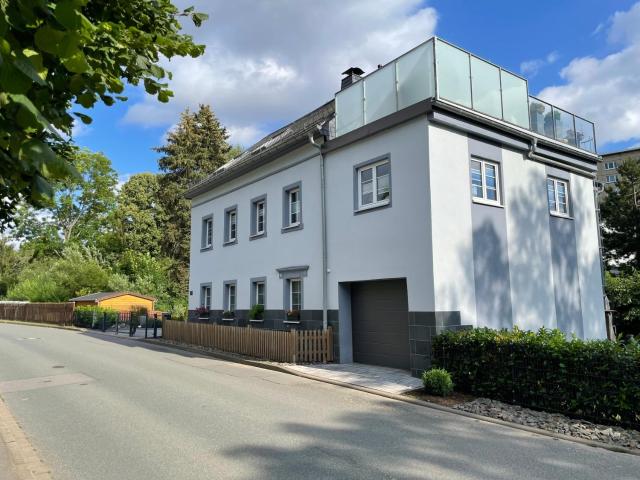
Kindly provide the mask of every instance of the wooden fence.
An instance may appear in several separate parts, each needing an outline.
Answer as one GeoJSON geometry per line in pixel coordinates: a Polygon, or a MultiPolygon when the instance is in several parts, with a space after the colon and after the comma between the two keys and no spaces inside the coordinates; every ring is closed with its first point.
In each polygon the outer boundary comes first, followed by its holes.
{"type": "Polygon", "coordinates": [[[18,303],[0,302],[0,319],[52,324],[63,325],[72,325],[73,321],[74,303],[70,302],[60,303],[18,303]]]}
{"type": "Polygon", "coordinates": [[[280,331],[246,327],[238,327],[213,324],[189,323],[177,321],[163,320],[162,337],[167,340],[220,350],[280,362],[302,363],[327,362],[333,361],[333,340],[331,328],[325,331],[320,330],[298,331],[280,331]]]}

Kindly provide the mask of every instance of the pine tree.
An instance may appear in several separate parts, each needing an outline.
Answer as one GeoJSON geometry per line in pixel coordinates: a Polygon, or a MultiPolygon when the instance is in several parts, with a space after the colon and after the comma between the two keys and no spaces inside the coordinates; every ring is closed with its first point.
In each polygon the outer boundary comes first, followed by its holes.
{"type": "Polygon", "coordinates": [[[181,114],[180,122],[168,135],[165,145],[154,149],[163,155],[159,160],[160,170],[164,173],[160,180],[160,198],[164,206],[166,222],[163,228],[162,253],[174,261],[174,280],[186,290],[188,282],[189,250],[190,246],[190,226],[191,204],[183,195],[190,185],[205,178],[229,160],[231,148],[227,141],[229,136],[226,129],[221,125],[209,105],[201,105],[196,113],[186,110],[181,114]]]}

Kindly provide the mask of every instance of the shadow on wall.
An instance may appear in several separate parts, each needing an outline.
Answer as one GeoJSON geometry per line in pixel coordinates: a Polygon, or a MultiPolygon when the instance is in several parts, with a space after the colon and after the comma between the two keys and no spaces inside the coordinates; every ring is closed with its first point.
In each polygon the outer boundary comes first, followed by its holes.
{"type": "MultiPolygon", "coordinates": [[[[223,456],[255,467],[255,473],[244,475],[246,479],[261,478],[461,478],[488,478],[499,480],[530,477],[533,471],[538,478],[579,478],[590,479],[603,478],[608,472],[605,462],[585,462],[588,453],[581,449],[564,446],[561,460],[557,455],[558,444],[547,439],[511,429],[437,412],[427,408],[403,405],[388,401],[367,402],[361,411],[352,408],[347,413],[331,415],[324,413],[317,416],[310,412],[310,420],[281,422],[276,427],[280,440],[258,436],[237,447],[229,448],[220,452],[223,456]]],[[[631,461],[625,461],[626,468],[630,469],[631,461]]],[[[621,473],[620,478],[632,478],[621,473]]]]}

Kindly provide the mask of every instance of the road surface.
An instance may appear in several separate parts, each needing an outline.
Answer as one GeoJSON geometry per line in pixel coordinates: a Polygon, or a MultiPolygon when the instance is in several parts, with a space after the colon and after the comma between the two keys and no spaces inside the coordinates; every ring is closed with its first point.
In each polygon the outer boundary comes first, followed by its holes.
{"type": "Polygon", "coordinates": [[[0,393],[57,480],[95,480],[322,479],[432,478],[437,479],[638,479],[640,458],[546,437],[285,374],[179,352],[134,341],[47,328],[0,324],[0,393]]]}

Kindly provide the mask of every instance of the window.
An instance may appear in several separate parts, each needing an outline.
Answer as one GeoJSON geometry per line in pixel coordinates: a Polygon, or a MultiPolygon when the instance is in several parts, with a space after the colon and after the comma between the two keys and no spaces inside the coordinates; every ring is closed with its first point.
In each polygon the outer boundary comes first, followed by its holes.
{"type": "Polygon", "coordinates": [[[211,286],[212,285],[209,284],[201,286],[200,305],[200,306],[210,310],[211,306],[211,286]]]}
{"type": "Polygon", "coordinates": [[[260,201],[255,204],[256,213],[256,217],[255,234],[263,234],[265,230],[265,201],[260,201]]]}
{"type": "Polygon", "coordinates": [[[255,282],[255,295],[254,304],[257,305],[261,305],[263,308],[265,304],[265,285],[264,281],[257,281],[259,282],[255,282]]]}
{"type": "Polygon", "coordinates": [[[225,229],[224,244],[226,245],[233,244],[237,242],[237,228],[238,224],[237,219],[237,205],[235,205],[226,209],[225,210],[225,229]]]}
{"type": "Polygon", "coordinates": [[[496,204],[500,204],[500,190],[499,167],[497,164],[483,160],[471,159],[471,188],[472,198],[477,201],[496,204]]]}
{"type": "Polygon", "coordinates": [[[302,284],[301,279],[297,278],[293,278],[289,280],[289,294],[290,292],[289,304],[290,310],[302,310],[302,284]]]}
{"type": "Polygon", "coordinates": [[[565,181],[553,178],[547,178],[547,191],[549,210],[552,214],[569,217],[569,194],[568,183],[565,181]]]}
{"type": "Polygon", "coordinates": [[[617,168],[617,163],[615,162],[606,162],[604,165],[604,169],[607,170],[612,170],[617,168]]]}
{"type": "Polygon", "coordinates": [[[391,174],[390,165],[390,160],[387,158],[384,160],[372,163],[357,168],[357,176],[358,198],[357,209],[364,209],[379,206],[390,204],[391,187],[390,178],[391,174]]]}
{"type": "Polygon", "coordinates": [[[237,305],[236,303],[237,297],[236,293],[237,285],[235,280],[231,281],[225,281],[223,293],[224,293],[223,304],[223,310],[228,311],[235,312],[237,305]]]}
{"type": "Polygon", "coordinates": [[[206,217],[202,221],[202,228],[201,249],[208,249],[212,248],[213,242],[213,219],[211,215],[206,217]]]}
{"type": "Polygon", "coordinates": [[[301,181],[283,188],[283,232],[300,229],[302,228],[302,193],[301,181]]]}
{"type": "Polygon", "coordinates": [[[607,175],[606,178],[606,183],[617,183],[617,175],[607,175]]]}

